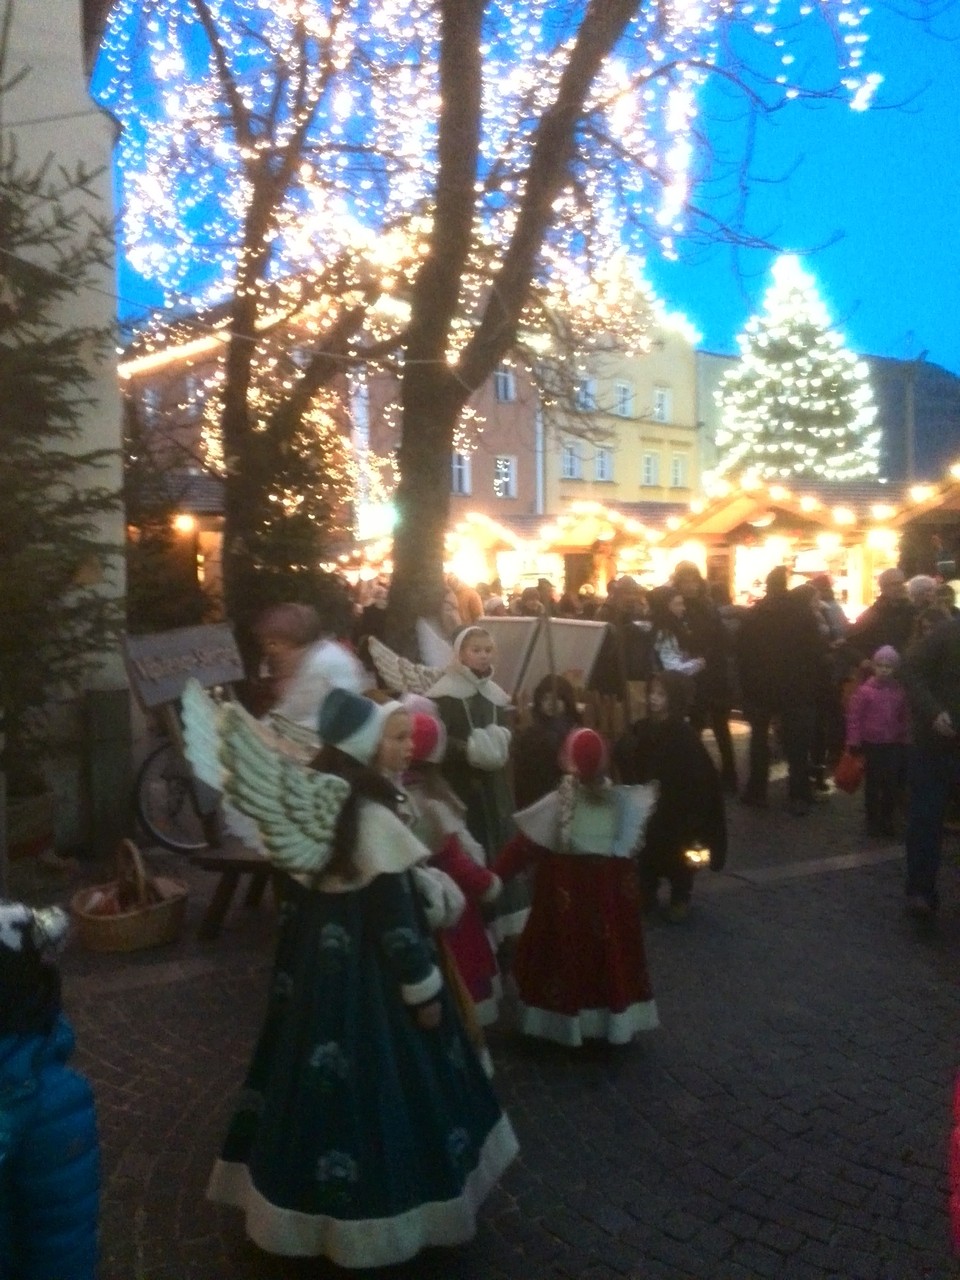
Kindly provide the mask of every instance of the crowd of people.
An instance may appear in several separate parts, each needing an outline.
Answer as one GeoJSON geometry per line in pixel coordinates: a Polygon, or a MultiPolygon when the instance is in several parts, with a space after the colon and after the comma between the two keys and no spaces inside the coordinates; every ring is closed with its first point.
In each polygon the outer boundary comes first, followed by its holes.
{"type": "MultiPolygon", "coordinates": [[[[231,800],[260,826],[264,852],[285,875],[274,969],[264,1021],[207,1194],[242,1211],[249,1236],[267,1251],[287,1256],[323,1256],[352,1269],[387,1265],[473,1236],[478,1208],[517,1153],[517,1138],[497,1099],[484,1028],[509,1018],[519,1033],[575,1048],[592,1039],[623,1046],[659,1025],[643,930],[651,913],[677,924],[687,920],[699,866],[722,870],[727,858],[727,800],[767,808],[772,751],[786,760],[788,810],[802,818],[845,751],[863,759],[866,834],[889,839],[904,824],[907,911],[925,919],[935,916],[942,822],[960,783],[960,611],[945,585],[891,569],[880,575],[875,603],[850,621],[824,577],[792,586],[786,566],[770,571],[762,598],[737,607],[689,562],[680,562],[668,580],[648,590],[629,577],[613,583],[605,600],[576,600],[609,626],[619,678],[644,689],[642,710],[614,742],[582,724],[579,690],[560,672],[539,681],[522,723],[496,678],[496,641],[487,620],[503,607],[533,616],[569,608],[545,580],[508,602],[493,587],[469,588],[452,578],[436,625],[449,640],[450,660],[422,695],[384,687],[363,659],[365,637],[381,634],[387,588],[335,626],[302,602],[273,606],[255,630],[264,666],[256,715],[283,718],[317,734],[320,748],[308,767],[290,759],[277,766],[276,793],[250,805],[225,782],[231,800]],[[729,725],[736,714],[750,727],[747,774],[740,779],[729,725]]],[[[97,1145],[90,1090],[66,1065],[71,1045],[51,961],[65,924],[12,905],[0,910],[0,989],[14,1127],[0,1135],[0,1159],[22,1204],[50,1178],[47,1095],[59,1107],[78,1158],[69,1165],[70,1193],[54,1229],[40,1216],[0,1214],[0,1263],[19,1254],[36,1262],[13,1276],[94,1276],[97,1145]]]]}

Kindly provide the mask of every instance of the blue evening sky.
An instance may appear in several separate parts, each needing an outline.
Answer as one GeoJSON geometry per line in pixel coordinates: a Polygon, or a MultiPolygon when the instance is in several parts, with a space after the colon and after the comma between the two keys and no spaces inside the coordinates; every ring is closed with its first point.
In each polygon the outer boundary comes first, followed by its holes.
{"type": "MultiPolygon", "coordinates": [[[[960,375],[960,7],[954,2],[927,28],[878,6],[864,21],[870,36],[864,66],[885,76],[875,103],[906,105],[857,113],[838,103],[787,109],[761,130],[762,161],[753,167],[772,175],[790,173],[784,180],[750,187],[750,228],[794,253],[828,244],[804,259],[836,326],[857,353],[904,358],[921,356],[960,375]]],[[[754,250],[734,256],[729,248],[713,247],[676,264],[648,261],[647,274],[670,309],[684,312],[701,333],[705,350],[735,353],[735,339],[750,314],[760,309],[774,255],[754,250]]],[[[720,126],[705,124],[712,139],[720,126]]]]}

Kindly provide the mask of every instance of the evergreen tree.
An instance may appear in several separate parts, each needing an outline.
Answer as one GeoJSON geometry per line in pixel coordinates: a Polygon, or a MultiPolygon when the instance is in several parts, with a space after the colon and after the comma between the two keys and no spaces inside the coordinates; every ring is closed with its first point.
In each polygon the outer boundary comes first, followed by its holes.
{"type": "Polygon", "coordinates": [[[723,411],[722,426],[717,435],[720,474],[751,475],[761,479],[803,478],[838,482],[877,475],[880,432],[873,427],[876,413],[866,364],[845,348],[842,337],[830,328],[830,317],[813,280],[792,255],[783,255],[773,265],[773,283],[765,296],[762,314],[751,317],[739,338],[740,360],[725,376],[716,396],[723,411]]]}
{"type": "MultiPolygon", "coordinates": [[[[50,160],[36,167],[22,161],[12,136],[0,132],[0,451],[4,476],[0,489],[0,598],[4,620],[0,632],[0,700],[5,740],[1,762],[11,795],[27,794],[42,784],[42,763],[50,748],[50,713],[59,701],[75,695],[86,671],[120,629],[119,607],[106,585],[121,549],[103,544],[100,518],[119,504],[119,495],[100,482],[98,472],[114,454],[110,450],[82,451],[82,414],[90,403],[91,370],[108,349],[112,334],[80,324],[64,324],[64,312],[75,294],[93,281],[94,271],[110,259],[110,227],[91,215],[94,175],[80,165],[70,172],[50,160]]],[[[9,10],[0,32],[0,96],[20,77],[5,77],[9,10]]]]}

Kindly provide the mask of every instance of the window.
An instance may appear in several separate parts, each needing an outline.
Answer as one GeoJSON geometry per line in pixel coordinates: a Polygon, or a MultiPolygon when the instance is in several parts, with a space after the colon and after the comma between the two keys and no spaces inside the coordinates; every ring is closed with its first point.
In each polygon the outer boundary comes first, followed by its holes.
{"type": "Polygon", "coordinates": [[[516,399],[516,381],[514,371],[505,367],[500,367],[495,371],[494,380],[495,397],[498,402],[505,403],[513,403],[516,399]]]}
{"type": "Polygon", "coordinates": [[[469,455],[456,452],[452,456],[452,469],[451,492],[456,495],[467,496],[471,494],[471,469],[469,455]]]}
{"type": "Polygon", "coordinates": [[[159,417],[161,406],[161,395],[158,387],[149,387],[143,390],[141,398],[141,406],[144,419],[148,422],[154,421],[159,417]]]}
{"type": "Polygon", "coordinates": [[[683,488],[687,487],[687,458],[683,455],[673,455],[671,459],[670,478],[670,487],[675,488],[683,488]]]}
{"type": "Polygon", "coordinates": [[[669,389],[662,387],[654,387],[653,392],[653,406],[652,417],[655,422],[670,422],[672,418],[672,396],[669,389]]]}
{"type": "Polygon", "coordinates": [[[659,486],[659,453],[645,452],[642,456],[641,481],[642,486],[659,486]]]}
{"type": "Polygon", "coordinates": [[[582,475],[581,461],[576,444],[566,444],[562,446],[561,461],[561,479],[580,479],[582,475]]]}
{"type": "Polygon", "coordinates": [[[510,456],[497,456],[495,460],[494,475],[494,493],[497,498],[517,498],[517,458],[510,456]]]}
{"type": "Polygon", "coordinates": [[[614,388],[614,411],[616,415],[623,417],[631,417],[633,413],[633,404],[634,394],[632,385],[624,381],[616,381],[614,388]]]}
{"type": "Polygon", "coordinates": [[[594,477],[596,481],[608,482],[613,480],[613,450],[606,447],[598,447],[595,452],[594,467],[594,477]]]}
{"type": "Polygon", "coordinates": [[[583,377],[576,380],[574,396],[575,406],[578,411],[592,411],[596,409],[596,382],[594,378],[583,377]]]}

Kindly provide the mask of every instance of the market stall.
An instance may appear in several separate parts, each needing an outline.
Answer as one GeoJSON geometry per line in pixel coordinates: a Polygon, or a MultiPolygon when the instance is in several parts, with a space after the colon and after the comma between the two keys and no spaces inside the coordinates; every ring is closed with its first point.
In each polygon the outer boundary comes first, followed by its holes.
{"type": "Polygon", "coordinates": [[[839,599],[851,610],[858,610],[873,599],[876,574],[898,561],[898,535],[889,522],[896,508],[892,503],[879,501],[877,493],[867,486],[851,487],[835,486],[818,494],[794,492],[781,484],[726,485],[711,497],[692,503],[689,516],[671,518],[657,553],[665,574],[681,559],[694,561],[708,580],[726,586],[734,601],[746,603],[763,595],[766,575],[775,565],[785,564],[799,581],[828,573],[839,599]]]}

